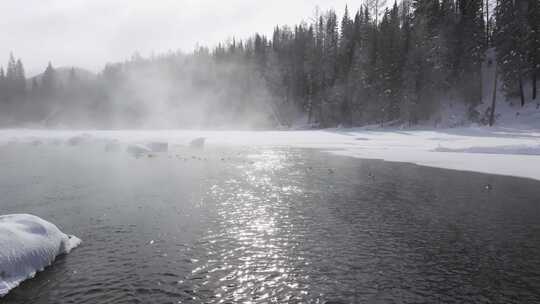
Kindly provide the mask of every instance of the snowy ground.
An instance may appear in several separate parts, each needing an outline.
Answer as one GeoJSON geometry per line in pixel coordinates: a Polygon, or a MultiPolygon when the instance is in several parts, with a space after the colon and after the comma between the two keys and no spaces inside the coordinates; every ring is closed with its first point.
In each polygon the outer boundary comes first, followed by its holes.
{"type": "Polygon", "coordinates": [[[73,146],[89,144],[98,144],[105,145],[118,142],[122,144],[143,144],[153,142],[167,142],[170,146],[179,145],[188,145],[191,140],[200,137],[206,137],[207,145],[216,146],[283,147],[314,148],[336,154],[360,158],[413,163],[426,166],[530,178],[540,180],[540,129],[467,127],[430,130],[410,130],[388,129],[373,130],[359,129],[334,129],[311,131],[184,131],[174,130],[152,131],[61,131],[39,130],[0,130],[0,145],[23,143],[28,144],[30,149],[33,145],[51,144],[73,146]]]}

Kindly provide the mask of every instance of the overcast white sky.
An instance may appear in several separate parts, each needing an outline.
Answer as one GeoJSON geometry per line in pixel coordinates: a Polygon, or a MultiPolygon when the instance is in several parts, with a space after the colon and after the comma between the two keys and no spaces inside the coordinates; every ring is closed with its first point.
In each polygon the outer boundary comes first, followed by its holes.
{"type": "Polygon", "coordinates": [[[0,29],[0,65],[6,65],[10,50],[24,61],[28,76],[41,72],[49,60],[56,66],[78,66],[95,71],[100,70],[106,62],[120,61],[130,57],[136,50],[146,57],[153,52],[158,53],[174,50],[192,51],[197,43],[210,46],[233,36],[244,38],[255,32],[270,34],[276,24],[295,24],[312,16],[317,6],[323,10],[334,8],[340,15],[347,2],[353,11],[360,6],[362,1],[332,0],[0,0],[0,29]]]}

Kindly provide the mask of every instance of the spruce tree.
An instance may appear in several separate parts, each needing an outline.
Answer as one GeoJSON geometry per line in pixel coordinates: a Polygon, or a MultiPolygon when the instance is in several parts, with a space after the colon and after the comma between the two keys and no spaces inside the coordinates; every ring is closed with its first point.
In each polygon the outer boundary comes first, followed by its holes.
{"type": "Polygon", "coordinates": [[[5,88],[6,92],[6,97],[7,101],[11,101],[17,94],[17,66],[15,58],[13,54],[14,53],[10,53],[6,74],[6,84],[5,88]]]}
{"type": "Polygon", "coordinates": [[[528,18],[529,34],[527,39],[529,44],[527,46],[529,54],[529,62],[532,86],[532,99],[536,101],[537,95],[537,88],[538,76],[540,73],[540,5],[539,1],[535,0],[531,0],[529,3],[528,18]]]}
{"type": "Polygon", "coordinates": [[[17,96],[21,97],[25,94],[26,90],[26,79],[24,67],[22,62],[19,58],[16,63],[15,70],[15,79],[14,83],[15,89],[17,96]]]}
{"type": "Polygon", "coordinates": [[[481,66],[485,58],[485,53],[486,47],[484,17],[482,9],[483,5],[483,0],[457,0],[458,22],[456,25],[456,39],[457,63],[457,71],[458,77],[461,81],[457,84],[465,101],[470,106],[471,114],[475,113],[471,110],[480,103],[482,98],[482,87],[481,66]]]}
{"type": "Polygon", "coordinates": [[[3,66],[1,67],[0,68],[0,104],[4,103],[6,98],[6,77],[3,66]]]}
{"type": "Polygon", "coordinates": [[[527,62],[528,57],[527,44],[528,30],[524,12],[524,8],[527,4],[527,0],[516,0],[514,1],[500,1],[495,12],[497,22],[494,37],[494,44],[497,50],[497,58],[505,90],[508,96],[513,96],[519,94],[522,107],[526,103],[523,90],[523,78],[528,67],[527,62]]]}
{"type": "Polygon", "coordinates": [[[56,72],[50,61],[45,71],[42,76],[41,83],[41,90],[43,93],[44,97],[51,97],[55,94],[58,87],[57,78],[56,72]]]}
{"type": "Polygon", "coordinates": [[[347,126],[351,126],[353,122],[352,111],[352,84],[350,76],[350,72],[355,51],[356,46],[355,37],[355,23],[350,17],[348,7],[346,6],[344,15],[341,22],[341,30],[339,42],[338,78],[341,92],[340,93],[341,102],[340,111],[340,122],[347,126]]]}

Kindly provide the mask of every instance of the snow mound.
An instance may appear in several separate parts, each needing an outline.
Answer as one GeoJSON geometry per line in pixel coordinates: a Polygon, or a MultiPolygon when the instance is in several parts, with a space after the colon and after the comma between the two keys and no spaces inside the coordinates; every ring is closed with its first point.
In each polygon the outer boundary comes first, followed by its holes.
{"type": "Polygon", "coordinates": [[[84,133],[86,134],[79,135],[72,137],[67,140],[67,144],[71,146],[78,146],[87,142],[91,140],[92,138],[93,137],[89,134],[84,133]]]}
{"type": "Polygon", "coordinates": [[[540,100],[537,102],[527,102],[522,108],[517,100],[511,103],[503,102],[498,103],[496,109],[496,125],[498,126],[519,128],[523,130],[532,129],[540,130],[540,100]]]}
{"type": "Polygon", "coordinates": [[[120,151],[121,147],[122,147],[119,141],[117,140],[107,140],[104,148],[105,152],[115,152],[120,151]]]}
{"type": "Polygon", "coordinates": [[[37,272],[52,264],[58,255],[67,254],[81,243],[81,240],[74,236],[67,235],[60,231],[55,225],[35,216],[22,214],[0,216],[0,298],[4,296],[11,290],[27,279],[34,277],[37,272]]]}
{"type": "Polygon", "coordinates": [[[132,144],[134,145],[129,145],[125,151],[135,157],[139,157],[143,155],[152,153],[152,150],[148,147],[144,145],[138,144],[132,144]]]}
{"type": "Polygon", "coordinates": [[[191,149],[200,149],[204,148],[205,142],[206,142],[206,138],[202,137],[198,138],[197,138],[191,141],[189,145],[191,149]]]}
{"type": "Polygon", "coordinates": [[[138,157],[155,153],[167,153],[169,150],[169,144],[166,142],[149,142],[151,143],[139,144],[132,144],[128,145],[126,151],[130,154],[135,157],[138,157]]]}
{"type": "Polygon", "coordinates": [[[152,152],[159,153],[165,153],[169,151],[169,146],[167,142],[152,142],[147,145],[147,146],[152,152]]]}

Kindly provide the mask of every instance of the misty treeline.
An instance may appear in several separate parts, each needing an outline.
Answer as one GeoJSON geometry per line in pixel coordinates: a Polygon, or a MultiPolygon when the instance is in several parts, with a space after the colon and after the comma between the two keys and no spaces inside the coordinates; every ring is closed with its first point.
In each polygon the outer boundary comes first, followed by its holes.
{"type": "Polygon", "coordinates": [[[3,124],[32,123],[48,126],[95,126],[109,128],[132,127],[217,127],[230,126],[263,127],[289,126],[303,118],[303,122],[316,127],[353,126],[372,124],[415,124],[428,119],[436,120],[441,108],[457,103],[464,105],[471,120],[483,120],[475,109],[483,100],[482,66],[495,64],[485,56],[488,49],[495,50],[498,74],[507,97],[520,99],[523,106],[528,96],[535,100],[537,77],[540,67],[540,4],[538,0],[408,0],[388,6],[383,0],[368,0],[354,13],[347,8],[340,18],[333,10],[316,14],[311,20],[292,27],[276,27],[271,38],[257,34],[244,41],[232,39],[213,48],[199,47],[191,54],[171,53],[146,58],[136,55],[126,62],[108,65],[97,75],[78,69],[55,69],[50,63],[43,74],[27,80],[22,62],[11,56],[6,71],[0,70],[0,95],[3,124]],[[525,88],[533,88],[531,95],[524,92],[525,88]]]}
{"type": "MultiPolygon", "coordinates": [[[[264,81],[253,72],[251,65],[246,62],[217,62],[212,54],[196,52],[188,55],[173,53],[145,59],[137,55],[123,63],[109,64],[97,75],[79,68],[54,68],[50,62],[44,73],[25,81],[23,77],[14,77],[15,73],[9,73],[3,77],[2,84],[6,89],[2,89],[2,122],[4,126],[26,125],[53,127],[144,128],[202,127],[273,127],[277,119],[270,105],[272,100],[265,87],[264,81]]],[[[19,70],[24,74],[21,63],[19,70]]]]}

